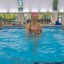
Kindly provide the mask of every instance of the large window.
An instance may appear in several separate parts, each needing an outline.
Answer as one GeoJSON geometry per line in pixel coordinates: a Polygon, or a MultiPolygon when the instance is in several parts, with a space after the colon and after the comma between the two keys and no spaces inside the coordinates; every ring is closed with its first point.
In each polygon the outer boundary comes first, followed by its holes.
{"type": "Polygon", "coordinates": [[[44,14],[44,21],[50,21],[51,19],[51,13],[47,12],[45,13],[44,14]]]}
{"type": "Polygon", "coordinates": [[[10,21],[10,14],[8,13],[3,15],[5,15],[5,21],[10,21]]]}
{"type": "Polygon", "coordinates": [[[1,23],[4,19],[4,14],[0,13],[0,21],[1,23]]]}
{"type": "MultiPolygon", "coordinates": [[[[51,22],[51,18],[52,14],[51,12],[38,12],[38,15],[36,19],[38,22],[46,23],[51,22]]],[[[29,12],[28,13],[24,13],[24,19],[25,23],[27,20],[28,22],[32,20],[31,14],[33,13],[29,12]]]]}
{"type": "Polygon", "coordinates": [[[17,23],[18,18],[18,14],[16,13],[0,13],[0,21],[5,22],[11,22],[16,21],[17,23]]]}

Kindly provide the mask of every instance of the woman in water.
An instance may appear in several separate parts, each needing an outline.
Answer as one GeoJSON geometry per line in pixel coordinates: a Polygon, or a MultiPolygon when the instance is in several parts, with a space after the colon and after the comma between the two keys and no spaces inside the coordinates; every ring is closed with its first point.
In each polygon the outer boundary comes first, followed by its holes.
{"type": "Polygon", "coordinates": [[[41,26],[34,18],[32,22],[27,24],[26,27],[27,32],[30,33],[28,32],[33,32],[39,34],[41,33],[42,29],[41,30],[41,26]]]}

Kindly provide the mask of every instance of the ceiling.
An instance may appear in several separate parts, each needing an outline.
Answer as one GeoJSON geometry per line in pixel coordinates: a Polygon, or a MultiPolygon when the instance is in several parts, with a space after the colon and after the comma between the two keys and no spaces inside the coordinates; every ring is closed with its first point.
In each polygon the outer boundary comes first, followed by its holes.
{"type": "Polygon", "coordinates": [[[52,1],[54,0],[24,0],[24,10],[29,11],[38,11],[36,10],[41,11],[39,10],[43,11],[41,10],[45,11],[48,10],[52,10],[52,1]]]}
{"type": "MultiPolygon", "coordinates": [[[[53,9],[53,0],[23,0],[23,11],[25,12],[34,11],[38,12],[37,11],[45,12],[46,11],[53,11],[52,7],[53,9]]],[[[18,4],[17,0],[0,0],[0,12],[17,12],[18,10],[18,4]]],[[[58,10],[62,12],[64,11],[64,0],[59,0],[58,5],[58,10]]]]}
{"type": "Polygon", "coordinates": [[[11,12],[17,11],[18,5],[18,4],[17,0],[0,0],[0,12],[10,12],[13,11],[11,12]]]}

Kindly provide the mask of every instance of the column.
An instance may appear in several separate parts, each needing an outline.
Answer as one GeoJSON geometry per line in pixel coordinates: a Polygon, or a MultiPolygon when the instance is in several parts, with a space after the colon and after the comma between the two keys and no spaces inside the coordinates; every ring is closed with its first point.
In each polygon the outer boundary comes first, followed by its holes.
{"type": "Polygon", "coordinates": [[[21,25],[23,24],[23,17],[24,17],[23,13],[18,13],[18,24],[21,25]]]}
{"type": "Polygon", "coordinates": [[[57,21],[58,17],[58,13],[57,12],[53,12],[52,15],[52,23],[56,24],[54,23],[57,21]]]}

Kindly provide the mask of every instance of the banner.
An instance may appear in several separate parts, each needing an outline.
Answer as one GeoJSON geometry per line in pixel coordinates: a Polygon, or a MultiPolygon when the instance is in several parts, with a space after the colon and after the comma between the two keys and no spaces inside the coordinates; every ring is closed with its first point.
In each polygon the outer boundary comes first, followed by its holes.
{"type": "Polygon", "coordinates": [[[53,0],[53,10],[56,11],[58,10],[58,0],[53,0]]]}
{"type": "Polygon", "coordinates": [[[18,0],[18,11],[22,11],[23,9],[23,0],[18,0]]]}

